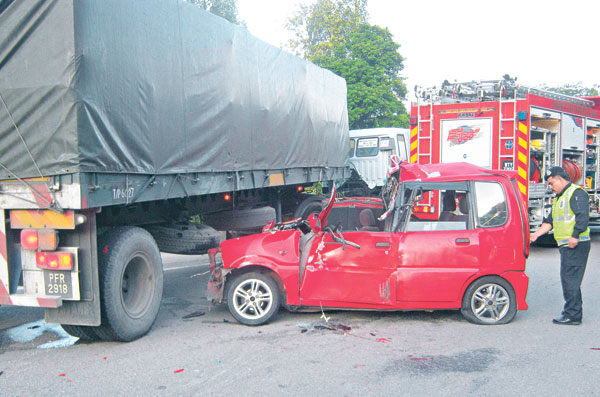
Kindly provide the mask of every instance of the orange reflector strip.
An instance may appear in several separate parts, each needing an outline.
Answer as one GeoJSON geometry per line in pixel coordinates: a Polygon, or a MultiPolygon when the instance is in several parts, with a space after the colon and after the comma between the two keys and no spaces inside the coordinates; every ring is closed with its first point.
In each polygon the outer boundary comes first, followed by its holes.
{"type": "Polygon", "coordinates": [[[66,211],[62,214],[51,210],[11,210],[10,213],[11,228],[16,229],[44,229],[48,228],[53,229],[75,229],[75,215],[73,211],[66,211]]]}

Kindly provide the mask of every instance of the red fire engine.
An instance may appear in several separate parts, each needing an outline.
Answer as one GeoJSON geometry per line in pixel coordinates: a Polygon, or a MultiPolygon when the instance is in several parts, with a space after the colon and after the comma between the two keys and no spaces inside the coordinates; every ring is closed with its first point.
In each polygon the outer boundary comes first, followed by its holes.
{"type": "MultiPolygon", "coordinates": [[[[540,226],[544,217],[550,210],[552,193],[544,184],[543,176],[546,170],[553,166],[562,166],[569,173],[571,181],[585,188],[591,196],[590,223],[600,225],[600,169],[598,164],[600,137],[600,97],[582,98],[563,95],[517,85],[513,79],[463,83],[444,83],[441,88],[417,89],[417,102],[411,105],[411,139],[410,162],[425,164],[464,161],[491,169],[513,169],[518,171],[518,188],[528,201],[530,226],[533,231],[540,226]]],[[[440,212],[442,204],[439,197],[426,197],[421,204],[423,213],[440,212]]]]}

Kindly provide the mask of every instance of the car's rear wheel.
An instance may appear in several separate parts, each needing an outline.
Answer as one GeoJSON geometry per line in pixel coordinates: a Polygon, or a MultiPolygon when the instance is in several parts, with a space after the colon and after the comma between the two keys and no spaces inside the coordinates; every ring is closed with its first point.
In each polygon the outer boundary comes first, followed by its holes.
{"type": "Polygon", "coordinates": [[[507,281],[500,277],[496,276],[487,276],[474,281],[467,289],[463,298],[461,313],[468,321],[478,324],[505,324],[512,321],[516,313],[516,296],[513,288],[507,281]]]}
{"type": "Polygon", "coordinates": [[[274,318],[278,311],[280,306],[280,296],[279,289],[276,282],[268,275],[258,272],[249,272],[238,276],[233,279],[228,289],[227,298],[227,302],[229,310],[235,319],[243,324],[252,326],[264,324],[268,322],[274,318]]]}

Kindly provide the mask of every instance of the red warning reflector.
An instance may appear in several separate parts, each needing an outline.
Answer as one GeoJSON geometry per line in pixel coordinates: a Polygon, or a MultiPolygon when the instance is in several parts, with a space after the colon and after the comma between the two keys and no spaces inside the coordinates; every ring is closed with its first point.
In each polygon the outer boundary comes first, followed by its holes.
{"type": "Polygon", "coordinates": [[[20,242],[23,249],[28,250],[37,250],[39,238],[37,230],[22,230],[20,236],[20,242]]]}

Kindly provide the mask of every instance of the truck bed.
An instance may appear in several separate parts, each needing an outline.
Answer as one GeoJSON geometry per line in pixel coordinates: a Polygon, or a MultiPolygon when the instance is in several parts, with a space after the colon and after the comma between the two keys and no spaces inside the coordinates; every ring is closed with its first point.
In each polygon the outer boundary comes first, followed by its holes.
{"type": "MultiPolygon", "coordinates": [[[[180,197],[322,180],[332,175],[344,176],[347,172],[348,129],[345,81],[338,76],[259,40],[245,30],[182,0],[152,0],[141,2],[117,0],[67,0],[44,2],[14,2],[0,9],[0,37],[7,37],[0,51],[0,140],[0,180],[45,177],[50,186],[81,186],[81,207],[93,207],[138,200],[180,197]]],[[[2,191],[25,188],[21,183],[3,183],[2,191]]]]}

